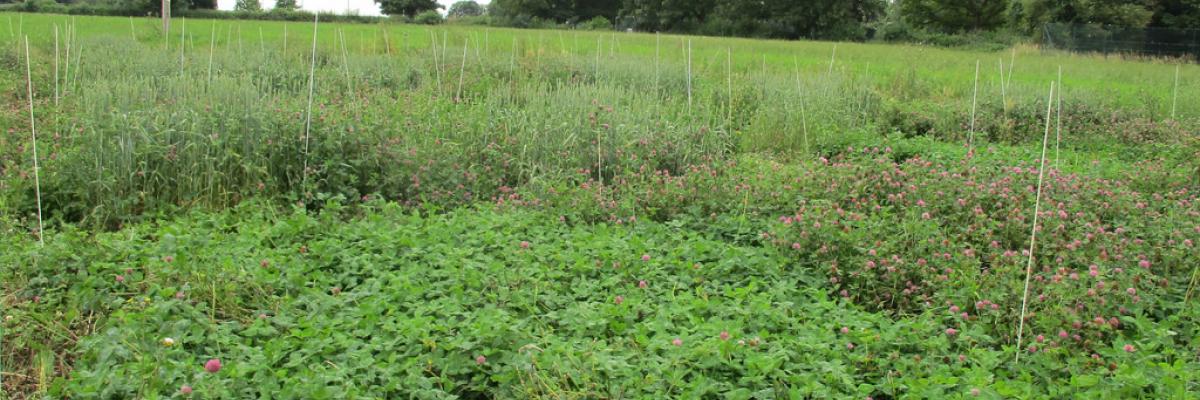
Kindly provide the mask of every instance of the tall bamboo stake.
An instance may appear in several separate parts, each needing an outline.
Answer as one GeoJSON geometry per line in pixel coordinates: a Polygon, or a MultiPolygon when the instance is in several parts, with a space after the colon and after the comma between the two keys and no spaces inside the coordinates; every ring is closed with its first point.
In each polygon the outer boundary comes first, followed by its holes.
{"type": "Polygon", "coordinates": [[[658,94],[659,92],[660,66],[660,57],[661,41],[661,37],[660,33],[656,31],[655,33],[656,41],[655,64],[655,79],[654,83],[655,93],[658,94]]]}
{"type": "Polygon", "coordinates": [[[1029,246],[1029,255],[1027,263],[1019,322],[1018,335],[1016,349],[1015,363],[1019,363],[1020,355],[1022,351],[1023,329],[1027,307],[1030,279],[1034,262],[1037,227],[1039,219],[1041,197],[1045,172],[1048,137],[1054,97],[1054,82],[1052,82],[1047,103],[1046,119],[1039,171],[1038,184],[1036,192],[1034,213],[1029,246]]]}
{"type": "Polygon", "coordinates": [[[70,89],[76,87],[77,80],[80,75],[81,67],[82,53],[83,47],[81,43],[75,47],[77,47],[76,55],[75,72],[71,77],[71,82],[67,85],[70,89]]]}
{"type": "Polygon", "coordinates": [[[59,33],[58,25],[54,23],[54,47],[55,51],[54,62],[54,103],[57,107],[59,103],[59,89],[58,85],[59,81],[59,33]]]}
{"type": "Polygon", "coordinates": [[[763,83],[761,97],[765,98],[768,90],[768,86],[767,79],[769,78],[767,68],[766,55],[765,53],[761,55],[761,67],[762,71],[761,74],[763,83]]]}
{"type": "Polygon", "coordinates": [[[29,108],[30,124],[32,143],[33,161],[34,165],[35,191],[37,205],[38,233],[39,245],[44,246],[44,230],[42,212],[42,205],[40,191],[40,178],[39,171],[36,129],[36,122],[34,111],[34,99],[31,75],[31,64],[28,37],[24,37],[25,49],[25,55],[27,78],[27,92],[29,108]]]}
{"type": "Polygon", "coordinates": [[[832,72],[836,57],[837,44],[835,42],[832,52],[831,59],[828,70],[828,75],[832,77],[832,72]]]}
{"type": "Polygon", "coordinates": [[[170,26],[170,4],[171,4],[170,0],[162,0],[161,5],[161,9],[160,14],[162,18],[163,30],[165,36],[169,34],[170,26]]]}
{"type": "Polygon", "coordinates": [[[978,81],[980,65],[980,61],[978,59],[976,65],[972,101],[968,145],[969,149],[973,147],[973,136],[975,128],[977,103],[978,81]]]}
{"type": "Polygon", "coordinates": [[[802,138],[806,154],[809,150],[808,135],[806,118],[805,97],[800,78],[800,71],[798,63],[798,60],[794,55],[793,60],[795,73],[794,74],[801,113],[802,127],[802,138]]]}
{"type": "Polygon", "coordinates": [[[431,36],[431,52],[433,57],[434,63],[435,74],[437,86],[438,93],[441,94],[442,90],[441,68],[439,65],[438,53],[436,35],[432,32],[430,32],[431,36]]]}
{"type": "Polygon", "coordinates": [[[64,67],[64,71],[62,76],[63,84],[60,90],[59,95],[60,98],[65,95],[66,90],[65,85],[67,79],[70,75],[71,50],[74,37],[73,23],[69,21],[64,24],[65,38],[64,36],[65,51],[64,58],[65,62],[64,67]]]}
{"type": "Polygon", "coordinates": [[[1058,68],[1057,84],[1058,90],[1058,94],[1056,98],[1057,107],[1056,116],[1056,138],[1055,153],[1054,168],[1057,170],[1059,166],[1060,144],[1061,140],[1061,126],[1062,99],[1064,90],[1062,83],[1062,68],[1060,64],[1058,68]]]}
{"type": "Polygon", "coordinates": [[[339,29],[338,31],[342,54],[347,88],[351,96],[354,97],[354,88],[351,77],[346,44],[345,39],[344,31],[339,29]]]}
{"type": "Polygon", "coordinates": [[[1000,81],[1000,85],[1002,97],[1002,107],[1004,111],[1007,111],[1007,103],[1006,88],[1004,74],[1004,66],[1002,58],[999,59],[1000,81]]]}
{"type": "Polygon", "coordinates": [[[455,102],[462,102],[462,93],[465,74],[465,66],[467,61],[469,44],[467,39],[464,39],[463,52],[462,61],[460,69],[460,73],[457,91],[456,90],[455,102]]]}
{"type": "Polygon", "coordinates": [[[386,53],[390,58],[391,55],[391,48],[390,39],[387,30],[382,24],[380,28],[381,29],[385,47],[386,53]]]}
{"type": "Polygon", "coordinates": [[[688,107],[689,112],[691,111],[692,107],[692,49],[691,42],[690,38],[687,42],[687,62],[686,66],[687,74],[687,85],[688,107]]]}
{"type": "Polygon", "coordinates": [[[731,64],[731,48],[727,47],[727,91],[728,95],[727,104],[727,127],[732,125],[733,101],[732,69],[731,64]]]}
{"type": "Polygon", "coordinates": [[[616,36],[615,31],[613,32],[612,33],[612,38],[610,41],[610,51],[609,55],[610,59],[615,57],[615,48],[617,40],[616,36]]]}
{"type": "Polygon", "coordinates": [[[1176,109],[1178,89],[1179,77],[1180,65],[1176,64],[1175,75],[1173,94],[1171,112],[1171,119],[1175,121],[1176,115],[1176,109]]]}
{"type": "Polygon", "coordinates": [[[186,46],[186,16],[181,21],[180,50],[179,48],[180,70],[180,76],[183,76],[184,72],[185,58],[184,58],[186,46]]]}
{"type": "Polygon", "coordinates": [[[308,173],[307,166],[309,151],[309,141],[311,125],[311,112],[313,100],[315,77],[315,63],[319,14],[315,14],[314,17],[312,46],[310,68],[310,72],[308,92],[304,138],[304,156],[302,176],[302,191],[306,185],[307,177],[308,173]]]}
{"type": "Polygon", "coordinates": [[[213,56],[216,38],[216,27],[214,22],[211,27],[210,40],[210,46],[208,60],[207,77],[207,81],[211,83],[212,74],[213,56]]]}

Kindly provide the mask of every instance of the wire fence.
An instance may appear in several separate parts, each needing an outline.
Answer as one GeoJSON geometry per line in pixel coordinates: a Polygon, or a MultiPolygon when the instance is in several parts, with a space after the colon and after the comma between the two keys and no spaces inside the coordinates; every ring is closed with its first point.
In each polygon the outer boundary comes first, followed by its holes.
{"type": "Polygon", "coordinates": [[[1135,28],[1082,24],[1049,23],[1044,26],[1044,44],[1049,48],[1088,53],[1113,53],[1152,56],[1189,58],[1200,62],[1200,30],[1192,29],[1150,28],[1135,28]]]}

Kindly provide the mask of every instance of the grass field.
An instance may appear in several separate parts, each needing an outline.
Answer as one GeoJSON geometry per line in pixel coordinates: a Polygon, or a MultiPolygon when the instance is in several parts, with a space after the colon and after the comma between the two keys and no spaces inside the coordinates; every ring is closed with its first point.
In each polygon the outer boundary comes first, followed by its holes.
{"type": "Polygon", "coordinates": [[[877,44],[770,41],[629,33],[519,30],[458,26],[319,24],[248,21],[175,20],[166,35],[154,19],[0,14],[0,83],[8,86],[0,119],[0,230],[1,398],[1193,398],[1200,389],[1200,310],[1195,301],[1200,230],[1200,67],[1175,62],[1050,53],[1031,46],[995,53],[877,44]],[[35,169],[25,62],[31,70],[38,155],[35,169]]]}

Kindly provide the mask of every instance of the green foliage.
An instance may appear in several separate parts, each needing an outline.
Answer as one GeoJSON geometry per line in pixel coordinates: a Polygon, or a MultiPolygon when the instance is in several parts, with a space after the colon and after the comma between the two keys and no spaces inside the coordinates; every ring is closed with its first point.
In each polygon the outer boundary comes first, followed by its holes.
{"type": "Polygon", "coordinates": [[[897,3],[903,17],[908,23],[938,31],[949,33],[954,33],[996,29],[1004,23],[1004,12],[1008,7],[1009,2],[1004,0],[963,1],[948,0],[904,0],[897,3]]]}
{"type": "Polygon", "coordinates": [[[259,0],[238,0],[235,6],[235,10],[239,11],[250,12],[256,12],[263,11],[259,0]]]}
{"type": "Polygon", "coordinates": [[[439,12],[432,10],[428,10],[416,15],[412,21],[418,24],[429,25],[435,25],[440,24],[445,21],[439,12]]]}
{"type": "Polygon", "coordinates": [[[607,19],[601,16],[599,16],[587,21],[580,24],[580,29],[591,30],[612,30],[613,26],[611,22],[607,19]]]}
{"type": "Polygon", "coordinates": [[[443,7],[434,0],[374,0],[380,7],[383,14],[390,15],[402,15],[412,18],[429,11],[437,12],[435,11],[443,7]]]}
{"type": "Polygon", "coordinates": [[[452,4],[448,11],[447,17],[450,18],[477,17],[485,14],[486,10],[483,6],[472,0],[461,0],[452,4]]]}
{"type": "MultiPolygon", "coordinates": [[[[1174,65],[1030,51],[991,53],[899,46],[744,40],[693,37],[690,63],[677,37],[605,32],[530,32],[462,27],[431,36],[425,27],[396,24],[328,25],[322,17],[313,68],[310,23],[190,22],[191,47],[163,40],[155,20],[80,17],[72,71],[60,70],[60,103],[54,104],[53,37],[31,37],[41,187],[35,187],[24,105],[0,111],[0,305],[5,316],[4,391],[23,398],[157,398],[178,396],[187,384],[202,398],[553,398],[946,398],[978,396],[986,398],[1195,398],[1200,309],[1195,303],[1200,177],[1196,67],[1182,65],[1176,117],[1170,117],[1174,65]],[[1020,350],[1014,345],[1046,118],[1045,84],[1065,67],[1061,131],[1055,118],[1041,201],[1027,324],[1020,350]],[[1002,87],[989,64],[1000,56],[1014,72],[1002,87]],[[47,228],[41,248],[35,232],[39,190],[47,228]],[[310,67],[315,72],[311,126],[306,122],[310,67]],[[971,78],[975,58],[983,61],[977,95],[971,78]],[[201,369],[210,357],[224,361],[217,374],[201,369]]],[[[24,54],[0,45],[0,86],[21,88],[24,54]]],[[[23,15],[24,32],[50,32],[61,16],[23,15]]],[[[12,104],[27,104],[22,90],[13,90],[12,104]]],[[[273,11],[279,19],[312,14],[273,11]]]]}
{"type": "Polygon", "coordinates": [[[1121,27],[1144,27],[1149,23],[1153,15],[1153,11],[1143,1],[1117,0],[1081,0],[1083,6],[1079,17],[1088,23],[1103,25],[1111,25],[1121,27]]]}
{"type": "Polygon", "coordinates": [[[273,10],[286,11],[294,11],[299,9],[299,7],[296,0],[276,0],[273,10]]]}
{"type": "MultiPolygon", "coordinates": [[[[1004,211],[1032,195],[1021,190],[988,193],[942,180],[943,172],[957,176],[968,168],[913,159],[893,164],[891,151],[865,147],[860,154],[796,166],[745,159],[713,187],[749,191],[754,203],[795,206],[785,220],[728,210],[710,217],[684,217],[669,222],[577,223],[585,207],[543,210],[478,208],[431,214],[372,199],[353,209],[333,200],[318,214],[247,204],[218,214],[203,213],[93,236],[70,228],[49,237],[43,250],[23,235],[5,235],[0,247],[0,266],[11,294],[7,343],[73,361],[72,376],[49,385],[47,395],[72,398],[88,392],[117,397],[171,396],[186,384],[202,396],[237,397],[327,395],[385,397],[545,397],[562,390],[582,391],[597,397],[786,396],[923,397],[970,393],[1058,397],[1086,393],[1095,398],[1187,397],[1198,389],[1186,383],[1198,370],[1191,348],[1200,310],[1180,301],[1196,257],[1179,239],[1196,237],[1182,217],[1163,227],[1142,214],[1195,211],[1170,198],[1155,200],[1119,189],[1111,211],[1092,206],[1106,200],[1104,181],[1062,182],[1052,190],[1070,198],[1068,213],[1084,212],[1078,223],[1052,218],[1046,229],[1056,231],[1038,259],[1067,265],[1041,272],[1034,289],[1036,318],[1027,326],[1026,342],[1039,349],[1011,364],[1014,319],[1023,264],[1000,253],[1022,245],[1022,224],[1004,211]],[[1096,278],[1086,276],[1088,263],[1105,247],[1127,242],[1126,235],[1145,241],[1128,248],[1131,259],[1102,262],[1103,290],[1093,296],[1096,278]],[[1064,248],[1095,217],[1122,231],[1076,252],[1064,248]],[[213,357],[223,361],[220,372],[205,373],[202,364],[213,357]],[[1138,268],[1136,255],[1145,252],[1153,262],[1151,270],[1138,268]],[[1078,301],[1086,307],[1077,315],[1058,306],[1078,301]],[[990,247],[983,233],[1003,236],[1000,248],[990,247]],[[882,260],[877,272],[863,273],[867,260],[882,260]],[[937,224],[920,216],[928,211],[953,224],[937,224]],[[1094,325],[1093,313],[1118,319],[1094,325]],[[1086,326],[1070,327],[1076,315],[1084,316],[1086,326]],[[1064,270],[1084,273],[1080,281],[1066,276],[1064,270]],[[843,185],[844,192],[827,191],[828,184],[843,185]],[[1170,237],[1173,247],[1152,249],[1170,237]],[[40,322],[53,315],[50,332],[40,322]],[[1136,286],[1140,302],[1127,292],[1136,286]]],[[[996,168],[985,155],[979,183],[1020,189],[1037,175],[996,168]]]]}
{"type": "Polygon", "coordinates": [[[1184,29],[1200,29],[1200,0],[1158,0],[1154,15],[1151,22],[1151,26],[1184,29]]]}

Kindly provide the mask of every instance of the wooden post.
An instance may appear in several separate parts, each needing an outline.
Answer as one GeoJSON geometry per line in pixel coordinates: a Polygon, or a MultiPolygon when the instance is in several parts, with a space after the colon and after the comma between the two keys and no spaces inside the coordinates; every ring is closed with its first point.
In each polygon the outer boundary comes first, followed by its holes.
{"type": "Polygon", "coordinates": [[[164,36],[168,34],[170,26],[170,0],[162,0],[161,5],[161,13],[162,19],[164,36]]]}

